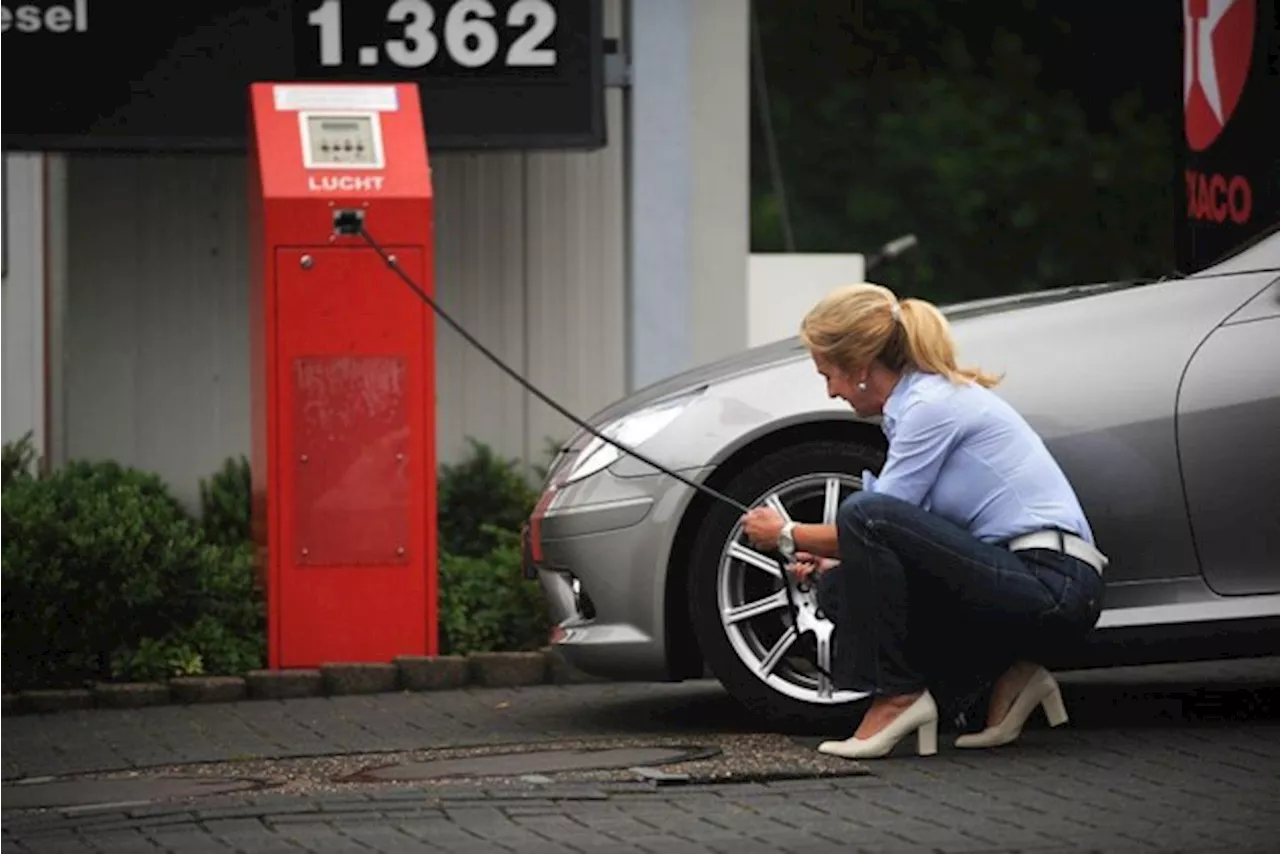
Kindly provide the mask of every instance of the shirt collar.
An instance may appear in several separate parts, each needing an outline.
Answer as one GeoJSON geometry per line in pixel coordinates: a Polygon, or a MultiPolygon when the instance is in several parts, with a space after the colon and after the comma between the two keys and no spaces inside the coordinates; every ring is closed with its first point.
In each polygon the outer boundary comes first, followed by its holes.
{"type": "Polygon", "coordinates": [[[882,427],[887,436],[891,436],[903,407],[906,402],[912,384],[917,375],[916,371],[904,371],[886,401],[882,410],[882,427]]]}

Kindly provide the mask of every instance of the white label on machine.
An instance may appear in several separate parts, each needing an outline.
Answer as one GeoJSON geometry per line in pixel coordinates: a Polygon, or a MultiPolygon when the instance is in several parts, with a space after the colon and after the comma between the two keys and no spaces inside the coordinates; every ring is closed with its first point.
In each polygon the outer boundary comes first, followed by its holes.
{"type": "Polygon", "coordinates": [[[380,175],[308,175],[308,191],[315,192],[351,191],[364,192],[380,192],[383,188],[384,176],[380,175]]]}
{"type": "Polygon", "coordinates": [[[380,169],[385,166],[378,113],[300,112],[299,118],[305,168],[380,169]]]}
{"type": "Polygon", "coordinates": [[[276,111],[319,110],[342,110],[395,111],[399,109],[396,89],[392,86],[326,86],[278,85],[272,88],[276,111]]]}

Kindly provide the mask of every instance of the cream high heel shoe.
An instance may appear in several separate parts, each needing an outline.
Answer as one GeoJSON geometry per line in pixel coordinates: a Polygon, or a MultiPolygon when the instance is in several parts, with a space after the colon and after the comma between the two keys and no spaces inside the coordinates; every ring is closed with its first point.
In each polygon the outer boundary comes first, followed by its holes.
{"type": "Polygon", "coordinates": [[[1048,671],[1041,667],[1037,669],[1010,706],[1008,711],[1000,722],[979,732],[959,736],[954,743],[957,748],[980,748],[1000,746],[1010,743],[1018,738],[1026,721],[1038,706],[1043,708],[1048,724],[1053,728],[1067,723],[1068,717],[1058,683],[1048,671]]]}
{"type": "Polygon", "coordinates": [[[819,752],[851,759],[879,758],[889,754],[900,740],[914,731],[917,736],[917,751],[920,756],[931,756],[937,752],[937,727],[938,713],[936,702],[927,690],[884,728],[868,739],[859,739],[854,737],[841,741],[826,741],[818,746],[819,752]]]}

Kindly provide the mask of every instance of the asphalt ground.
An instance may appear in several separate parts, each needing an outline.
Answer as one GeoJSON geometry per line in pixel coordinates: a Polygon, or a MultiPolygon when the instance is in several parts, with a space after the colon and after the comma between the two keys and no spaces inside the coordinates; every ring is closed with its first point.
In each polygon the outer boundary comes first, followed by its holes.
{"type": "Polygon", "coordinates": [[[715,683],[558,685],[85,711],[3,719],[3,851],[318,851],[556,851],[875,851],[1277,851],[1280,843],[1280,657],[1059,673],[1072,721],[1051,731],[1037,718],[1015,745],[990,751],[960,751],[944,735],[938,756],[917,758],[906,743],[889,759],[850,763],[812,750],[823,735],[764,732],[715,683]]]}

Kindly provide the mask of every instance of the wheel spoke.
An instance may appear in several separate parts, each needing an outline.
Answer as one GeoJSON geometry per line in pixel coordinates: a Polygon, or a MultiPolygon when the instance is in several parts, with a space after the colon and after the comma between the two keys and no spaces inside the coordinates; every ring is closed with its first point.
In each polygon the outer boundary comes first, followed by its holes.
{"type": "Polygon", "coordinates": [[[777,493],[770,495],[766,500],[766,504],[777,512],[783,517],[784,523],[792,521],[788,511],[777,493]]]}
{"type": "Polygon", "coordinates": [[[785,589],[780,589],[773,594],[762,599],[733,608],[725,610],[722,616],[726,625],[733,624],[771,611],[778,608],[785,607],[788,603],[785,589]]]}
{"type": "Polygon", "coordinates": [[[760,569],[779,579],[783,579],[783,572],[778,562],[759,553],[740,543],[736,542],[729,547],[730,556],[760,569]]]}
{"type": "Polygon", "coordinates": [[[840,490],[841,484],[839,478],[827,478],[825,485],[823,520],[825,524],[830,525],[835,523],[840,500],[840,490]]]}
{"type": "Polygon", "coordinates": [[[816,662],[818,670],[818,694],[820,698],[829,699],[833,691],[832,681],[829,675],[832,668],[832,627],[829,623],[822,626],[814,631],[816,652],[816,662]]]}
{"type": "Polygon", "coordinates": [[[756,671],[762,676],[770,675],[782,658],[800,636],[794,625],[788,627],[769,652],[759,663],[756,671]]]}

